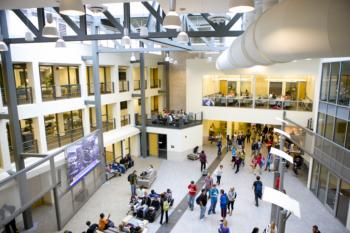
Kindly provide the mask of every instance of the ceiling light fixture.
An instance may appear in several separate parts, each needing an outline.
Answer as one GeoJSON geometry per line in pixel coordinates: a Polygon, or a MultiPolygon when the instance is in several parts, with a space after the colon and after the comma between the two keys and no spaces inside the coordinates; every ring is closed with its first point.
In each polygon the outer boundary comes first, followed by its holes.
{"type": "Polygon", "coordinates": [[[81,16],[85,14],[85,11],[84,6],[82,2],[82,0],[61,0],[59,7],[59,10],[60,14],[68,15],[73,16],[81,16]]]}
{"type": "Polygon", "coordinates": [[[121,44],[126,48],[130,48],[131,44],[131,40],[129,36],[129,32],[128,28],[124,28],[124,35],[121,40],[121,44]]]}
{"type": "Polygon", "coordinates": [[[3,40],[2,36],[0,36],[0,52],[7,51],[8,51],[8,46],[7,45],[3,40]]]}
{"type": "Polygon", "coordinates": [[[179,43],[188,44],[189,42],[189,37],[187,33],[186,34],[187,28],[187,23],[184,17],[183,19],[184,25],[181,32],[178,34],[177,38],[176,38],[179,43]]]}
{"type": "Polygon", "coordinates": [[[169,52],[166,52],[166,57],[164,59],[165,62],[170,62],[169,52]]]}
{"type": "Polygon", "coordinates": [[[179,16],[176,12],[176,0],[169,0],[169,11],[163,21],[163,27],[167,29],[180,29],[181,27],[181,20],[179,16]]]}
{"type": "Polygon", "coordinates": [[[254,1],[252,0],[230,0],[229,5],[229,11],[231,12],[240,13],[244,13],[252,11],[255,9],[254,5],[254,1]]]}
{"type": "Polygon", "coordinates": [[[57,28],[56,27],[53,23],[53,17],[51,13],[47,13],[46,16],[47,22],[44,27],[42,32],[42,36],[45,37],[55,38],[59,37],[57,28]]]}
{"type": "Polygon", "coordinates": [[[131,62],[135,62],[136,60],[135,54],[133,53],[132,52],[130,59],[131,62]]]}
{"type": "Polygon", "coordinates": [[[54,47],[59,48],[66,48],[66,44],[64,40],[62,39],[64,38],[59,37],[57,41],[56,42],[56,46],[54,47]]]}

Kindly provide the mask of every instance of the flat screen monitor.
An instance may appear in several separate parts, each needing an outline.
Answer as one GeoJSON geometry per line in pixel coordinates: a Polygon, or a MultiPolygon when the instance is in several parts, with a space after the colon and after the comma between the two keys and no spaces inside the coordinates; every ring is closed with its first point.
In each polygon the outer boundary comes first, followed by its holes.
{"type": "Polygon", "coordinates": [[[72,187],[75,185],[101,162],[101,155],[99,147],[99,141],[98,136],[99,132],[95,132],[84,138],[68,146],[65,151],[65,154],[67,162],[67,171],[69,183],[69,186],[72,187]]]}

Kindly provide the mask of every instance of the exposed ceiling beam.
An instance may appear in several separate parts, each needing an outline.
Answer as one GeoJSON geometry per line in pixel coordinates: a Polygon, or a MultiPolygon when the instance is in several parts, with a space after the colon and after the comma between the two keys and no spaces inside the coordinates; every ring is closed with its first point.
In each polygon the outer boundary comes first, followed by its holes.
{"type": "MultiPolygon", "coordinates": [[[[187,15],[185,16],[187,20],[186,21],[189,27],[194,31],[198,31],[198,29],[188,17],[187,15]]],[[[200,37],[205,44],[209,47],[212,47],[212,43],[205,37],[200,37]]]]}
{"type": "Polygon", "coordinates": [[[122,33],[123,33],[123,27],[111,13],[107,10],[102,13],[106,16],[107,19],[113,27],[114,27],[119,31],[122,33]]]}
{"type": "Polygon", "coordinates": [[[229,22],[225,27],[225,28],[228,32],[231,28],[243,15],[242,13],[238,13],[233,17],[232,18],[229,22]]]}
{"type": "Polygon", "coordinates": [[[163,38],[148,38],[148,40],[158,43],[173,47],[178,48],[185,50],[192,50],[192,47],[184,44],[181,44],[175,41],[169,39],[163,38]]]}
{"type": "Polygon", "coordinates": [[[28,28],[37,38],[39,35],[39,31],[33,24],[24,14],[21,10],[17,9],[12,11],[19,17],[19,18],[28,28]]]}

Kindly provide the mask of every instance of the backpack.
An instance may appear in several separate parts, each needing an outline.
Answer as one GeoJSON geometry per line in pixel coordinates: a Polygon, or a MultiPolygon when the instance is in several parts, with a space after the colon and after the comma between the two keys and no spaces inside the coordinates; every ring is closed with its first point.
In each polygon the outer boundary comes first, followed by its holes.
{"type": "Polygon", "coordinates": [[[196,202],[199,206],[200,204],[200,200],[201,202],[200,198],[200,194],[196,199],[196,202]]]}
{"type": "Polygon", "coordinates": [[[170,207],[170,205],[168,201],[166,199],[163,203],[163,209],[164,211],[168,211],[170,207]]]}
{"type": "Polygon", "coordinates": [[[129,174],[127,178],[128,182],[132,181],[131,180],[131,174],[129,174]]]}
{"type": "Polygon", "coordinates": [[[258,182],[256,183],[255,192],[260,193],[262,192],[262,183],[260,182],[258,182]]]}

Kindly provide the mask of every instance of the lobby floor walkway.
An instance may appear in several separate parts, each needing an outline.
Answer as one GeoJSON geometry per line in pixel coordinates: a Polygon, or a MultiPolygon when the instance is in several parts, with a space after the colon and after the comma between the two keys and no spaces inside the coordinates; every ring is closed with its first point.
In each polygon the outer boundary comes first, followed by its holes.
{"type": "MultiPolygon", "coordinates": [[[[255,207],[252,186],[255,177],[248,165],[249,156],[246,159],[246,166],[242,168],[238,174],[235,175],[230,163],[230,154],[228,154],[221,163],[224,165],[224,171],[221,188],[228,190],[231,185],[235,187],[238,194],[233,215],[228,217],[229,225],[232,233],[250,233],[253,227],[256,226],[260,228],[260,233],[266,227],[270,219],[271,204],[260,202],[260,207],[255,207]]],[[[99,213],[111,214],[111,218],[116,225],[125,217],[128,210],[128,203],[130,195],[130,187],[127,181],[127,175],[120,177],[114,178],[104,184],[71,220],[65,227],[75,233],[79,233],[86,230],[85,221],[90,220],[97,223],[99,213]]],[[[287,222],[286,232],[295,233],[306,233],[311,232],[311,227],[315,224],[319,225],[321,232],[332,233],[345,233],[346,231],[340,222],[334,218],[297,177],[294,176],[291,171],[288,171],[285,178],[285,185],[288,195],[300,201],[301,207],[301,220],[292,215],[287,222]]],[[[161,192],[168,188],[172,189],[175,200],[175,207],[180,203],[187,193],[187,186],[190,180],[198,181],[201,177],[199,161],[188,161],[184,154],[184,159],[180,161],[161,160],[154,158],[141,159],[137,157],[135,169],[141,171],[149,166],[149,164],[153,164],[158,171],[158,177],[152,186],[157,192],[161,192]]],[[[177,222],[170,217],[175,208],[171,210],[169,222],[172,226],[167,228],[160,228],[159,217],[154,223],[150,224],[148,233],[153,233],[157,232],[166,233],[170,231],[172,233],[207,233],[211,232],[216,233],[221,218],[219,214],[207,216],[204,221],[199,221],[199,208],[197,204],[193,212],[186,209],[181,209],[178,211],[185,211],[182,216],[177,222]]],[[[209,164],[214,160],[216,152],[215,146],[204,146],[209,158],[209,164]]],[[[272,186],[272,173],[267,172],[263,172],[262,177],[262,182],[267,186],[272,186]]],[[[219,208],[216,213],[220,213],[219,208]]]]}

